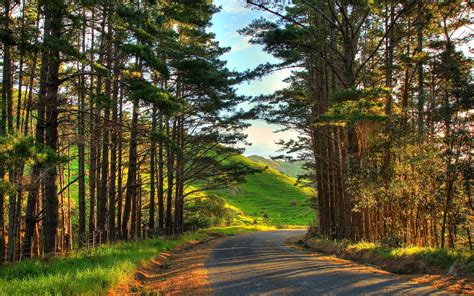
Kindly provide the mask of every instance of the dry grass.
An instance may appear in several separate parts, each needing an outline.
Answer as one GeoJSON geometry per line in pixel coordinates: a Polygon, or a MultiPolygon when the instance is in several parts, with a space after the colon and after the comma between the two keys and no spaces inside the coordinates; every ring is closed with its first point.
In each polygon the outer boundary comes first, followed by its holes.
{"type": "Polygon", "coordinates": [[[138,294],[144,294],[148,295],[152,294],[165,295],[189,295],[191,290],[193,295],[208,295],[212,293],[205,263],[212,250],[212,246],[220,240],[215,238],[209,239],[198,241],[192,241],[182,246],[177,248],[171,253],[162,254],[146,264],[139,267],[131,280],[126,284],[120,286],[109,292],[109,295],[138,294]]]}

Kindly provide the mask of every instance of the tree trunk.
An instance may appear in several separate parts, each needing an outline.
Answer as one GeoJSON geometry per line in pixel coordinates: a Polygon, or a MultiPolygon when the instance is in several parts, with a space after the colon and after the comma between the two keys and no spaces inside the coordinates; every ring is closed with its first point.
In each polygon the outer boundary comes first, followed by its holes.
{"type": "MultiPolygon", "coordinates": [[[[158,218],[159,226],[158,224],[160,230],[164,230],[164,150],[162,137],[160,137],[158,144],[159,145],[158,152],[158,177],[157,175],[158,181],[158,218]]],[[[160,113],[159,122],[159,132],[161,136],[163,133],[163,117],[160,113]]]]}
{"type": "MultiPolygon", "coordinates": [[[[171,145],[167,145],[167,178],[168,184],[167,191],[166,214],[166,233],[169,235],[173,233],[173,228],[172,209],[173,205],[172,202],[173,190],[174,180],[173,182],[174,174],[174,158],[172,149],[171,145]]],[[[170,127],[169,120],[166,120],[166,131],[168,137],[174,140],[174,134],[176,123],[177,122],[173,121],[173,127],[171,131],[170,127]]]]}
{"type": "MultiPolygon", "coordinates": [[[[83,76],[79,76],[79,86],[78,91],[79,101],[78,124],[78,179],[78,190],[79,212],[79,244],[84,246],[86,237],[86,205],[85,160],[85,118],[85,96],[84,92],[85,88],[85,80],[83,76]]],[[[83,24],[82,31],[82,53],[85,54],[86,50],[86,29],[85,24],[83,24]]],[[[80,71],[85,72],[85,66],[83,64],[80,71]]],[[[85,10],[82,15],[85,20],[85,10]]]]}
{"type": "MultiPolygon", "coordinates": [[[[117,151],[119,138],[118,137],[118,132],[117,128],[112,128],[111,142],[110,163],[109,195],[109,215],[108,224],[109,240],[115,240],[115,219],[116,203],[115,201],[117,191],[120,194],[120,192],[116,190],[117,162],[117,151]]],[[[116,61],[114,74],[112,101],[112,122],[117,123],[118,121],[118,96],[119,92],[118,73],[118,61],[116,61]]]]}
{"type": "Polygon", "coordinates": [[[156,137],[155,132],[156,134],[157,116],[157,109],[156,105],[153,105],[152,118],[151,136],[150,153],[150,195],[149,214],[149,218],[148,227],[150,231],[150,235],[154,231],[155,225],[155,168],[156,162],[155,164],[156,150],[156,137]]]}
{"type": "MultiPolygon", "coordinates": [[[[92,239],[92,243],[94,243],[94,238],[96,223],[96,178],[96,148],[97,150],[95,136],[96,126],[94,116],[95,112],[93,94],[94,78],[91,74],[90,78],[89,101],[89,131],[90,135],[89,140],[89,238],[92,239]]],[[[94,29],[91,29],[91,46],[90,51],[91,53],[90,58],[92,62],[94,59],[94,41],[95,43],[94,29]]],[[[94,22],[95,18],[95,11],[93,8],[91,12],[92,16],[91,17],[94,22]]]]}
{"type": "MultiPolygon", "coordinates": [[[[32,169],[28,194],[26,210],[25,235],[23,245],[23,256],[27,258],[31,257],[32,251],[32,239],[35,232],[37,220],[36,214],[39,203],[39,193],[40,187],[43,181],[41,177],[41,171],[44,169],[40,163],[35,163],[32,169]]],[[[47,89],[47,81],[49,69],[49,53],[47,49],[43,49],[40,76],[40,87],[38,95],[37,112],[36,129],[35,138],[36,144],[42,147],[45,141],[45,107],[46,109],[45,100],[47,89]]],[[[44,28],[44,38],[48,38],[50,34],[51,22],[50,18],[46,18],[44,28]]],[[[28,120],[26,120],[26,125],[28,124],[28,120]]]]}
{"type": "Polygon", "coordinates": [[[125,204],[123,212],[122,231],[122,239],[129,239],[128,232],[130,221],[130,214],[132,203],[132,199],[136,199],[136,189],[137,185],[136,183],[137,161],[137,133],[138,115],[139,109],[138,102],[134,100],[133,105],[133,110],[131,128],[130,140],[129,157],[129,166],[127,176],[125,204]]]}
{"type": "MultiPolygon", "coordinates": [[[[425,103],[424,92],[424,87],[423,62],[421,58],[417,65],[418,83],[418,131],[420,136],[424,136],[424,107],[425,103]]],[[[422,54],[423,50],[423,0],[417,0],[418,9],[417,10],[417,52],[422,54]]]]}
{"type": "Polygon", "coordinates": [[[11,134],[13,134],[13,115],[12,80],[12,73],[11,54],[11,50],[12,38],[10,30],[10,13],[11,15],[10,7],[11,1],[7,0],[3,0],[4,10],[4,25],[3,29],[5,36],[3,36],[3,71],[2,78],[3,76],[2,89],[2,105],[6,106],[1,110],[7,112],[2,112],[2,122],[7,123],[8,131],[11,134]]]}
{"type": "MultiPolygon", "coordinates": [[[[46,110],[45,115],[46,126],[45,133],[45,146],[54,152],[58,152],[58,128],[59,102],[58,95],[59,81],[58,76],[59,68],[61,63],[59,50],[53,46],[49,53],[48,86],[45,101],[46,110]]],[[[55,251],[58,220],[58,195],[56,179],[57,175],[56,160],[52,160],[45,164],[45,177],[44,181],[45,187],[45,197],[43,227],[44,253],[47,254],[55,251]]],[[[53,4],[45,5],[45,15],[48,16],[47,12],[51,13],[51,37],[56,40],[60,40],[63,26],[62,21],[64,10],[64,3],[60,1],[53,4]]]]}
{"type": "Polygon", "coordinates": [[[117,173],[117,226],[118,232],[122,239],[125,238],[121,235],[122,233],[122,202],[123,198],[122,189],[122,137],[122,131],[121,127],[123,122],[122,118],[123,112],[123,103],[122,90],[120,87],[119,94],[120,97],[119,100],[118,112],[120,112],[118,116],[119,120],[118,136],[118,145],[117,152],[118,150],[117,173]]]}

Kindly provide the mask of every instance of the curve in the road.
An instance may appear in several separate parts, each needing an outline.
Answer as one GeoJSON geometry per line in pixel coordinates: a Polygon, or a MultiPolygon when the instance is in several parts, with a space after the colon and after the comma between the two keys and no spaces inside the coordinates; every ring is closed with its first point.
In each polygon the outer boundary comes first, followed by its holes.
{"type": "Polygon", "coordinates": [[[343,261],[312,254],[306,254],[287,248],[284,243],[289,237],[302,234],[302,230],[279,230],[281,231],[260,232],[231,238],[220,243],[212,253],[207,263],[208,273],[215,295],[328,295],[408,295],[443,295],[443,292],[432,287],[428,284],[419,284],[409,281],[407,277],[393,274],[375,271],[362,265],[344,263],[343,261]]]}

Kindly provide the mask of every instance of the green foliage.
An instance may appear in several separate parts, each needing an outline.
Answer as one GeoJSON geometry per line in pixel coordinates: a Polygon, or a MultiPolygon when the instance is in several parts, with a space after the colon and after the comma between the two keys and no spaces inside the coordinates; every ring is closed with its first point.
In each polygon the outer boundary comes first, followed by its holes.
{"type": "Polygon", "coordinates": [[[362,89],[353,87],[342,90],[338,92],[334,95],[334,99],[336,102],[351,101],[356,101],[361,99],[370,100],[375,100],[380,98],[388,94],[390,90],[383,88],[364,88],[362,89]]]}
{"type": "Polygon", "coordinates": [[[227,206],[225,199],[216,195],[208,195],[204,196],[201,196],[189,199],[185,205],[185,210],[184,215],[185,225],[194,226],[201,228],[206,228],[218,225],[231,225],[233,216],[236,216],[236,212],[227,206]]]}
{"type": "Polygon", "coordinates": [[[365,99],[359,99],[355,100],[346,100],[342,102],[333,104],[324,115],[320,115],[315,124],[320,125],[328,123],[334,124],[341,123],[345,123],[354,124],[358,122],[379,122],[385,120],[386,118],[383,111],[384,106],[382,101],[376,100],[376,101],[365,99]]]}
{"type": "Polygon", "coordinates": [[[40,147],[34,144],[33,140],[30,136],[12,135],[5,136],[7,137],[0,136],[0,161],[6,168],[15,169],[19,167],[23,164],[31,165],[36,162],[43,163],[48,163],[55,162],[57,163],[65,161],[65,157],[60,157],[56,152],[47,147],[40,147]]]}
{"type": "Polygon", "coordinates": [[[129,96],[131,100],[144,101],[155,104],[158,108],[164,112],[171,112],[179,110],[179,105],[173,96],[165,90],[156,86],[142,78],[141,76],[130,75],[125,79],[128,88],[130,92],[129,96]]]}
{"type": "Polygon", "coordinates": [[[165,62],[156,55],[155,51],[152,47],[142,44],[135,44],[127,43],[122,45],[122,50],[126,53],[132,56],[140,57],[147,65],[153,69],[157,70],[162,76],[168,78],[170,74],[167,66],[165,62]]]}

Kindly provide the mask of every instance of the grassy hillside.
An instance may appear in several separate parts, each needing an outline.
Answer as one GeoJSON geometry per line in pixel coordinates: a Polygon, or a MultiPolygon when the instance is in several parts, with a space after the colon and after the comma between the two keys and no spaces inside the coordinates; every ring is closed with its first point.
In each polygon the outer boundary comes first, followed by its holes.
{"type": "Polygon", "coordinates": [[[272,160],[261,156],[255,155],[251,155],[253,156],[248,156],[248,158],[258,163],[263,164],[280,172],[290,177],[295,178],[305,173],[305,171],[303,168],[303,161],[297,161],[293,162],[279,161],[272,160]]]}
{"type": "MultiPolygon", "coordinates": [[[[247,182],[231,188],[207,192],[207,194],[214,194],[225,199],[229,207],[241,214],[233,221],[238,225],[242,224],[265,223],[273,225],[308,225],[314,216],[313,212],[308,205],[308,199],[314,195],[313,191],[309,189],[305,189],[294,186],[295,180],[280,172],[275,169],[261,160],[254,161],[244,156],[238,156],[238,160],[255,167],[263,168],[268,167],[263,173],[252,175],[246,178],[247,182]]],[[[78,221],[77,207],[78,201],[78,185],[76,181],[70,188],[72,200],[71,201],[73,216],[73,227],[77,227],[78,221]]],[[[75,179],[77,175],[77,157],[71,163],[71,180],[75,179]]],[[[72,151],[71,156],[75,156],[75,151],[72,151]]],[[[298,165],[293,165],[293,169],[298,168],[298,165]]],[[[273,161],[264,158],[262,160],[273,161]]],[[[145,193],[149,189],[145,187],[145,193]]],[[[86,199],[87,204],[90,199],[86,199]]]]}
{"type": "MultiPolygon", "coordinates": [[[[295,179],[289,177],[272,168],[268,167],[264,172],[246,177],[246,182],[238,186],[226,189],[208,192],[224,197],[229,205],[241,212],[245,217],[250,217],[259,222],[263,220],[268,223],[274,225],[308,225],[314,217],[314,212],[308,207],[308,199],[314,195],[313,190],[305,188],[305,189],[294,186],[295,179]]],[[[239,160],[246,163],[263,168],[267,165],[252,160],[240,155],[239,160]]]]}

